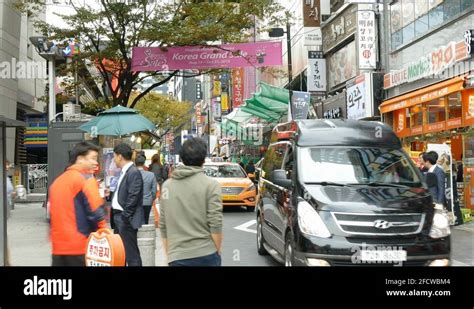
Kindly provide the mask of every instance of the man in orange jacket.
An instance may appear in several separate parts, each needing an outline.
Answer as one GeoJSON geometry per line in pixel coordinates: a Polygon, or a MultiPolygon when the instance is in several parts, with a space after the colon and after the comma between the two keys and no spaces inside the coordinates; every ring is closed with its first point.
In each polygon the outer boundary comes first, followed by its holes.
{"type": "Polygon", "coordinates": [[[88,235],[98,229],[106,227],[104,202],[100,195],[97,181],[93,176],[93,171],[97,167],[99,148],[90,142],[81,142],[75,146],[71,153],[68,168],[54,181],[49,190],[50,213],[51,219],[52,266],[85,266],[85,257],[88,235]]]}

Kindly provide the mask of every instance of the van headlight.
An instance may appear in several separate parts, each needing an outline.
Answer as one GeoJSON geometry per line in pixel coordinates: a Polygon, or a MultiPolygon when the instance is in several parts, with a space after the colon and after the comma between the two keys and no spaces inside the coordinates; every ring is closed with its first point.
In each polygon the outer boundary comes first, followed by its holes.
{"type": "Polygon", "coordinates": [[[253,184],[252,184],[245,190],[250,191],[255,191],[256,190],[256,186],[253,184]]]}
{"type": "Polygon", "coordinates": [[[301,232],[307,235],[325,238],[329,238],[331,235],[323,221],[316,210],[306,201],[298,202],[298,221],[301,232]]]}
{"type": "Polygon", "coordinates": [[[429,235],[432,238],[436,238],[434,239],[445,237],[449,235],[450,235],[450,230],[449,219],[446,213],[442,212],[444,211],[435,210],[435,215],[434,213],[432,225],[429,235]]]}

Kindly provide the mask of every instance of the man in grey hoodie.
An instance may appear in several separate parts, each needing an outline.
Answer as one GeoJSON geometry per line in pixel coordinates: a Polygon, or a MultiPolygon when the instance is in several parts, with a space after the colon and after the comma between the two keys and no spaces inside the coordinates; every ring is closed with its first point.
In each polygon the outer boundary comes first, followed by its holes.
{"type": "Polygon", "coordinates": [[[180,157],[184,165],[176,168],[169,179],[163,185],[160,197],[160,230],[164,248],[168,258],[169,266],[221,266],[222,221],[223,217],[222,208],[221,187],[217,181],[206,176],[202,169],[207,153],[207,146],[203,139],[197,138],[191,138],[184,143],[180,152],[180,157]]]}

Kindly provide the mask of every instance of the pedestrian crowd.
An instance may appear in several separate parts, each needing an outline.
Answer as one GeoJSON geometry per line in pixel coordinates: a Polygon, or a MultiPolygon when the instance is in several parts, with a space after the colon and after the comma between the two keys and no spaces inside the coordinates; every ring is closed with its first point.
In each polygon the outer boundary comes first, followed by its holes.
{"type": "Polygon", "coordinates": [[[168,164],[162,165],[159,153],[152,157],[150,166],[145,166],[146,158],[143,152],[135,155],[131,147],[123,143],[114,147],[114,162],[121,170],[115,192],[106,191],[101,195],[99,184],[102,180],[97,180],[94,173],[98,168],[99,147],[89,142],[78,143],[71,152],[69,164],[65,171],[53,181],[49,189],[48,197],[50,206],[52,253],[52,266],[85,266],[85,259],[87,240],[90,234],[101,228],[107,228],[107,218],[115,233],[120,235],[125,249],[126,266],[143,266],[137,239],[138,229],[149,221],[150,214],[159,193],[159,225],[163,244],[167,257],[169,266],[221,266],[222,225],[222,206],[220,183],[204,174],[202,168],[206,158],[207,148],[205,141],[199,138],[191,138],[183,144],[180,153],[182,164],[173,169],[168,164]],[[108,197],[111,202],[110,216],[107,216],[104,197],[108,197]]]}

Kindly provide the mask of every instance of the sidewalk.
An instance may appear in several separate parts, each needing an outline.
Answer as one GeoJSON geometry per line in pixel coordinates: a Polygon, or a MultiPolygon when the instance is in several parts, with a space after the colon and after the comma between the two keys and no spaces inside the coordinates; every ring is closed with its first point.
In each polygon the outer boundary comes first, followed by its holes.
{"type": "MultiPolygon", "coordinates": [[[[13,266],[51,266],[51,244],[49,240],[49,224],[46,219],[45,210],[42,206],[42,203],[23,203],[19,204],[15,204],[15,208],[11,213],[11,217],[8,222],[8,241],[10,252],[10,261],[13,266]]],[[[159,229],[157,229],[156,247],[155,256],[155,266],[167,266],[166,259],[162,245],[159,229]]]]}
{"type": "Polygon", "coordinates": [[[30,193],[29,195],[28,193],[25,200],[17,199],[15,201],[15,206],[16,204],[31,203],[41,203],[45,201],[46,199],[46,193],[30,193]]]}
{"type": "Polygon", "coordinates": [[[471,222],[457,226],[454,227],[453,230],[460,230],[469,232],[474,233],[474,221],[471,222]]]}
{"type": "Polygon", "coordinates": [[[451,246],[452,244],[451,253],[452,251],[451,258],[452,266],[474,266],[474,222],[470,222],[458,226],[452,227],[451,234],[451,246]]]}
{"type": "Polygon", "coordinates": [[[7,231],[8,243],[10,254],[10,262],[12,266],[51,266],[51,244],[49,240],[49,225],[46,218],[45,208],[42,207],[42,203],[16,203],[14,210],[11,211],[11,216],[7,224],[7,231]]]}

